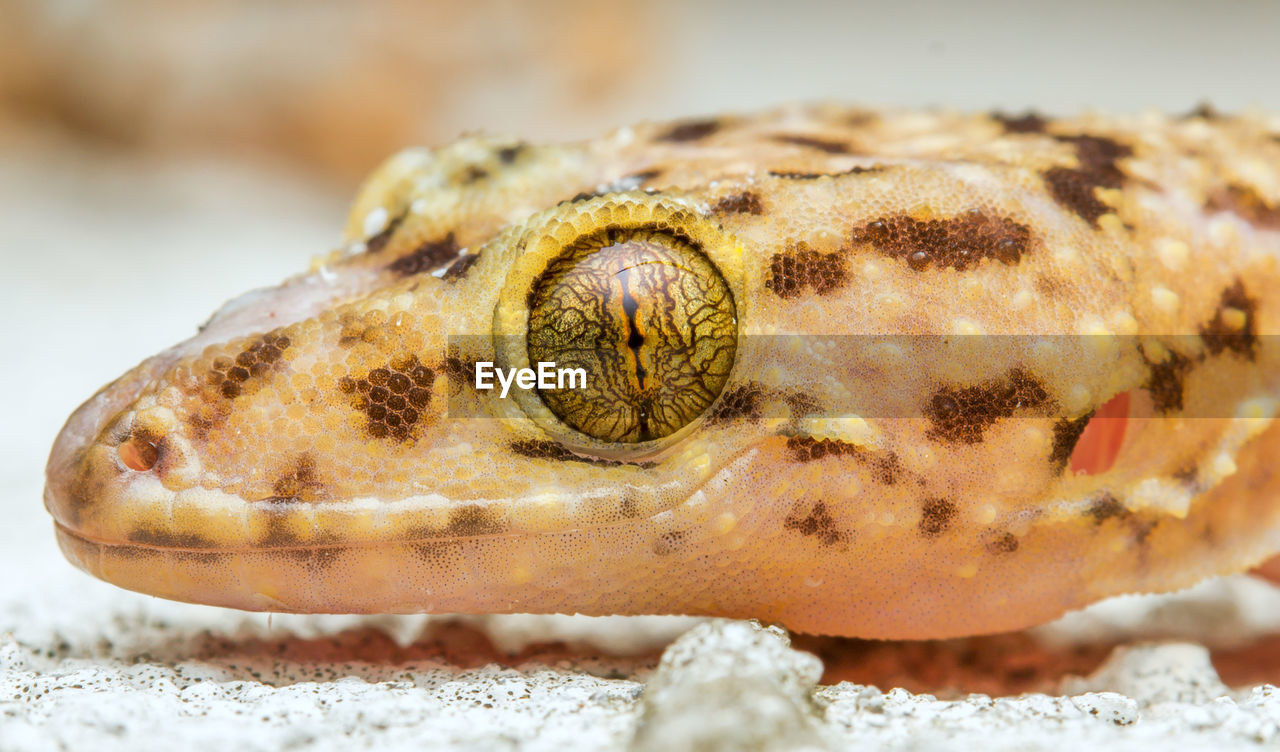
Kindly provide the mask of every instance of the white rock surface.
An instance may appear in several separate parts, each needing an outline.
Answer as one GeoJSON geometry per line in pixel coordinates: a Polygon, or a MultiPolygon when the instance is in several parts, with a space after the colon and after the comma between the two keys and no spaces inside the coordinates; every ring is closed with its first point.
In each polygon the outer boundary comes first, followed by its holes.
{"type": "Polygon", "coordinates": [[[1175,703],[1205,704],[1230,695],[1230,691],[1220,679],[1210,659],[1209,651],[1203,645],[1184,643],[1140,644],[1117,648],[1105,664],[1087,679],[1068,680],[1063,683],[1063,690],[1069,693],[1094,690],[1110,690],[1127,696],[1140,705],[1146,707],[1175,703]]]}
{"type": "Polygon", "coordinates": [[[638,752],[668,752],[673,749],[722,750],[814,750],[827,748],[830,742],[823,730],[811,694],[822,673],[822,663],[811,654],[791,650],[787,633],[778,627],[764,628],[757,623],[714,620],[694,628],[667,647],[657,669],[645,685],[632,749],[638,752]]]}

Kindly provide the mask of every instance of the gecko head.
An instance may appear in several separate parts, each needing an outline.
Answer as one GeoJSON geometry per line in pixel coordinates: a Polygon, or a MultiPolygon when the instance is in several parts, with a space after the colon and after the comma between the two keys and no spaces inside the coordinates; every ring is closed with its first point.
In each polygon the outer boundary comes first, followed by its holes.
{"type": "Polygon", "coordinates": [[[45,499],[68,557],[97,576],[131,589],[181,600],[278,611],[543,611],[708,613],[782,619],[818,630],[924,636],[1019,626],[1092,596],[1037,600],[1037,588],[1059,591],[1061,571],[1035,563],[1073,561],[1086,549],[1111,562],[1125,546],[1155,546],[1172,520],[1235,473],[1234,459],[1258,432],[1271,414],[1275,355],[1258,342],[1258,305],[1237,278],[1175,319],[1146,310],[1114,268],[1115,240],[1043,201],[1002,193],[996,168],[861,163],[836,143],[797,137],[701,151],[692,143],[714,127],[654,129],[647,147],[534,148],[470,138],[438,152],[408,151],[382,166],[355,202],[346,248],[322,260],[311,273],[229,303],[192,339],[148,360],[92,398],[70,418],[51,453],[45,499]],[[1037,604],[1005,619],[996,604],[1014,588],[1037,604]],[[1215,419],[1133,421],[1134,416],[1215,419]]]}
{"type": "MultiPolygon", "coordinates": [[[[712,445],[697,437],[734,372],[743,292],[741,245],[688,196],[667,197],[626,190],[564,202],[511,221],[486,214],[461,227],[437,232],[430,213],[408,210],[402,182],[408,154],[384,166],[357,202],[353,248],[329,257],[311,273],[228,303],[193,339],[146,361],[90,399],[67,422],[48,461],[46,499],[67,555],[90,572],[127,587],[176,598],[253,608],[312,610],[333,605],[289,600],[295,589],[264,584],[299,561],[395,550],[425,567],[453,541],[526,536],[650,517],[688,500],[714,473],[712,445]],[[257,572],[234,583],[224,571],[257,572]],[[202,568],[203,575],[174,576],[188,567],[202,568]]],[[[389,596],[382,591],[368,610],[387,609],[389,596]]]]}

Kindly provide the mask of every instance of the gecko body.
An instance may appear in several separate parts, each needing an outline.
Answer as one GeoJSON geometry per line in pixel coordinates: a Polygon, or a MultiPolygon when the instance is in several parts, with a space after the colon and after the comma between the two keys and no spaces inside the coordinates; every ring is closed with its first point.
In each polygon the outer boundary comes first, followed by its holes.
{"type": "Polygon", "coordinates": [[[193,338],[151,358],[103,389],[72,415],[51,451],[45,499],[67,558],[101,579],[163,597],[246,609],[306,612],[495,612],[676,613],[755,617],[807,632],[894,638],[938,637],[1022,628],[1115,593],[1177,589],[1211,575],[1247,569],[1280,550],[1279,349],[1271,336],[1280,318],[1280,122],[1260,116],[1014,117],[820,106],[629,127],[594,141],[549,147],[481,137],[393,156],[368,179],[353,208],[342,249],[318,260],[310,272],[228,303],[193,338]],[[585,389],[476,389],[477,364],[531,369],[548,362],[585,371],[585,389]]]}

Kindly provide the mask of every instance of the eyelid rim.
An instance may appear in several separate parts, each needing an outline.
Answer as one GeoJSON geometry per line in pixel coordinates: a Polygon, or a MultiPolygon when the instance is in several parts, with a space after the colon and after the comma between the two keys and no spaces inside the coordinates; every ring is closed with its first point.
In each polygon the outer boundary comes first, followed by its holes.
{"type": "MultiPolygon", "coordinates": [[[[646,231],[676,235],[704,253],[729,287],[737,311],[739,347],[741,343],[741,322],[745,303],[744,250],[739,240],[702,215],[692,201],[666,195],[656,195],[639,191],[613,193],[562,206],[526,226],[516,241],[517,254],[513,260],[495,308],[491,330],[496,365],[505,369],[529,367],[527,344],[530,293],[535,282],[551,262],[583,238],[603,230],[646,231]]],[[[601,441],[566,425],[538,398],[534,390],[514,390],[509,394],[521,411],[551,439],[573,452],[606,459],[635,460],[651,458],[675,446],[697,429],[715,403],[684,427],[667,436],[647,442],[619,443],[601,441]]],[[[726,383],[733,383],[739,364],[736,359],[726,383]]]]}

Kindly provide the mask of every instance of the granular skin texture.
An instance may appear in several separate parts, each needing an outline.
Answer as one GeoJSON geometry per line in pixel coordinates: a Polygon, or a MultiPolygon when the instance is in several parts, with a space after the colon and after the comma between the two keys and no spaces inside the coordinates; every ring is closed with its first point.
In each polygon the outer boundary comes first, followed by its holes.
{"type": "Polygon", "coordinates": [[[1280,449],[1279,294],[1280,121],[1270,115],[1045,117],[807,106],[636,126],[586,142],[544,146],[485,136],[401,152],[374,171],[356,199],[341,247],[304,274],[232,302],[191,339],[141,363],[74,412],[50,453],[45,497],[66,556],[98,577],[155,596],[255,610],[306,612],[548,612],[680,614],[752,617],[805,632],[879,638],[927,638],[997,632],[1033,625],[1113,594],[1171,590],[1256,565],[1280,549],[1280,476],[1267,469],[1280,449]],[[475,385],[476,364],[528,367],[531,351],[593,359],[591,400],[518,388],[505,398],[475,385]],[[1090,415],[1121,394],[1132,404],[1123,440],[1105,466],[1081,471],[1072,460],[1093,442],[1090,415]],[[631,242],[649,250],[609,267],[597,251],[631,242]],[[577,259],[600,273],[589,279],[550,273],[577,259]]]}

